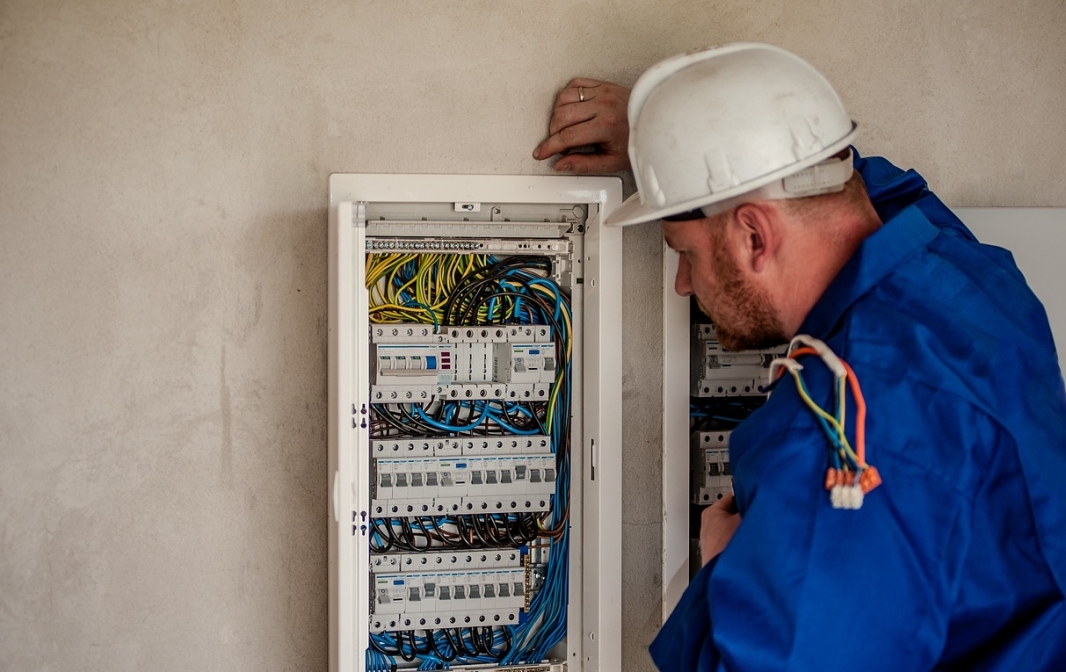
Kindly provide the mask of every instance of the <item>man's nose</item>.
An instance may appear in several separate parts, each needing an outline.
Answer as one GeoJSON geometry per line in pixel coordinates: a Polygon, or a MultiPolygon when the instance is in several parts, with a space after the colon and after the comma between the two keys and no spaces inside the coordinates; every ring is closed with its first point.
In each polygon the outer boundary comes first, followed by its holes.
{"type": "Polygon", "coordinates": [[[687,297],[692,295],[693,291],[691,281],[691,267],[684,254],[681,254],[679,260],[675,283],[675,292],[681,296],[687,297]]]}

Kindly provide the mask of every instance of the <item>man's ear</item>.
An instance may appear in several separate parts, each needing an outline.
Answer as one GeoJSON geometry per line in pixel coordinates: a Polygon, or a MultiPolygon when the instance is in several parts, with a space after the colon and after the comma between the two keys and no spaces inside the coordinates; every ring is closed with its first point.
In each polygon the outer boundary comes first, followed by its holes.
{"type": "Polygon", "coordinates": [[[756,274],[764,272],[773,261],[779,241],[779,231],[777,226],[776,211],[765,203],[757,202],[740,205],[737,209],[733,221],[736,228],[734,241],[737,247],[737,263],[743,265],[756,274]]]}

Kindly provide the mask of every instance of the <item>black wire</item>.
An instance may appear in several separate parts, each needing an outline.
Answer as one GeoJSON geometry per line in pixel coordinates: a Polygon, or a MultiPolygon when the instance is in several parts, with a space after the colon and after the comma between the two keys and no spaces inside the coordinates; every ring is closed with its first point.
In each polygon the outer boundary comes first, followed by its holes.
{"type": "Polygon", "coordinates": [[[455,523],[461,539],[463,548],[473,548],[472,536],[468,531],[468,529],[465,516],[456,516],[455,523]]]}
{"type": "Polygon", "coordinates": [[[410,524],[410,520],[407,518],[399,518],[401,530],[407,543],[408,543],[411,551],[418,552],[422,550],[415,541],[414,534],[410,524]]]}
{"type": "MultiPolygon", "coordinates": [[[[438,645],[432,631],[427,630],[426,632],[432,647],[434,654],[439,658],[445,662],[451,662],[456,659],[457,653],[453,646],[450,654],[445,654],[438,645]]],[[[448,639],[450,645],[450,639],[448,636],[448,632],[445,628],[443,632],[446,639],[448,639]]]]}
{"type": "Polygon", "coordinates": [[[497,527],[501,530],[501,536],[506,541],[508,546],[516,546],[521,545],[520,536],[517,539],[514,535],[514,530],[512,529],[508,514],[503,514],[496,522],[497,527]]]}
{"type": "Polygon", "coordinates": [[[377,530],[379,536],[385,539],[385,546],[379,549],[374,549],[372,545],[372,550],[376,550],[379,552],[386,552],[395,547],[395,539],[391,530],[391,526],[385,518],[386,533],[382,534],[377,525],[383,520],[381,519],[371,519],[371,525],[376,532],[377,530]]]}
{"type": "Polygon", "coordinates": [[[414,642],[411,643],[412,651],[409,655],[403,647],[403,631],[395,631],[395,635],[399,650],[399,654],[404,661],[411,662],[415,660],[416,656],[414,650],[415,649],[414,642]]]}
{"type": "Polygon", "coordinates": [[[438,534],[438,536],[442,542],[447,547],[458,548],[462,548],[464,544],[461,537],[457,540],[451,537],[441,529],[437,517],[430,517],[430,523],[438,534]]]}
{"type": "Polygon", "coordinates": [[[452,633],[447,629],[442,629],[445,638],[448,642],[454,652],[455,656],[460,656],[465,655],[465,649],[460,647],[452,638],[452,633]]]}
{"type": "Polygon", "coordinates": [[[398,411],[403,418],[405,422],[410,428],[405,430],[407,436],[432,435],[438,431],[434,426],[427,423],[409,410],[409,405],[405,404],[398,405],[398,411]]]}
{"type": "Polygon", "coordinates": [[[463,655],[468,656],[474,656],[478,655],[476,650],[472,650],[467,648],[467,644],[463,637],[461,628],[455,628],[455,633],[458,639],[459,644],[463,655]]]}
{"type": "MultiPolygon", "coordinates": [[[[386,405],[382,404],[371,404],[372,422],[379,418],[386,423],[390,425],[399,432],[401,436],[409,432],[407,427],[400,421],[395,418],[388,410],[386,405]]],[[[370,438],[384,438],[380,436],[373,436],[370,438]]]]}
{"type": "MultiPolygon", "coordinates": [[[[535,269],[544,271],[546,278],[551,276],[552,262],[547,257],[531,257],[519,258],[515,257],[500,261],[475,271],[462,280],[455,286],[444,307],[442,322],[451,326],[468,323],[476,316],[478,307],[496,295],[505,295],[497,291],[485,292],[485,287],[494,288],[511,271],[520,269],[531,276],[536,277],[530,270],[535,269]]],[[[526,285],[519,273],[507,278],[509,282],[526,285]]],[[[517,295],[524,301],[530,297],[525,295],[517,295]]]]}
{"type": "Polygon", "coordinates": [[[491,626],[489,629],[490,631],[490,639],[486,643],[485,636],[485,631],[486,627],[482,626],[483,627],[472,629],[472,633],[476,639],[477,639],[481,649],[486,655],[492,656],[491,626]]]}
{"type": "MultiPolygon", "coordinates": [[[[408,631],[408,636],[411,642],[412,649],[416,655],[426,655],[431,653],[432,649],[431,645],[427,642],[424,649],[420,649],[417,645],[417,642],[415,634],[413,630],[408,631]]],[[[428,629],[426,632],[429,633],[428,629]]]]}
{"type": "MultiPolygon", "coordinates": [[[[486,546],[491,545],[486,540],[478,526],[476,516],[468,516],[470,527],[475,537],[480,541],[482,545],[486,546]]],[[[477,548],[479,546],[471,546],[477,548]]]]}
{"type": "Polygon", "coordinates": [[[487,653],[483,647],[483,643],[480,638],[477,628],[467,628],[467,633],[473,647],[477,653],[474,655],[483,655],[487,653]]]}
{"type": "MultiPolygon", "coordinates": [[[[414,519],[416,527],[418,527],[422,534],[422,536],[425,540],[425,545],[421,546],[415,545],[418,550],[421,551],[429,550],[432,546],[432,539],[420,516],[414,519]]],[[[412,541],[414,541],[416,537],[416,532],[408,523],[408,528],[411,531],[412,541]]]]}
{"type": "Polygon", "coordinates": [[[403,530],[404,518],[395,519],[391,518],[385,518],[385,529],[387,534],[394,546],[402,550],[413,551],[418,551],[412,545],[408,539],[403,537],[403,530]],[[398,520],[401,526],[401,530],[398,536],[393,524],[393,520],[398,520]]]}

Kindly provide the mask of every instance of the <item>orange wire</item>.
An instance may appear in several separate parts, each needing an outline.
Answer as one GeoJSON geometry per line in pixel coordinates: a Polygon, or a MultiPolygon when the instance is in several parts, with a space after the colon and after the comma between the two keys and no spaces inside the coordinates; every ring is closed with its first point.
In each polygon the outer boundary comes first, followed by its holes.
{"type": "Polygon", "coordinates": [[[856,376],[850,365],[841,360],[847,372],[852,392],[856,400],[857,409],[856,428],[856,453],[859,462],[859,466],[864,468],[867,466],[865,460],[865,427],[866,405],[856,376]]]}
{"type": "MultiPolygon", "coordinates": [[[[814,355],[818,355],[817,351],[810,347],[802,347],[792,352],[789,357],[794,359],[798,356],[811,354],[814,355]]],[[[782,368],[778,374],[778,378],[784,375],[785,369],[782,368]]]]}

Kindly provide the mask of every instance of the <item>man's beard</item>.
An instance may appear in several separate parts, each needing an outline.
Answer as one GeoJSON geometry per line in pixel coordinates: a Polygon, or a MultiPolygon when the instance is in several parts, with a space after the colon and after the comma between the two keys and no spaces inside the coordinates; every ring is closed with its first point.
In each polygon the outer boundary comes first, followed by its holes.
{"type": "Polygon", "coordinates": [[[733,351],[769,349],[787,342],[789,337],[774,310],[769,297],[765,291],[755,286],[742,275],[736,263],[724,245],[715,245],[714,260],[721,288],[718,299],[719,314],[715,315],[697,298],[698,307],[715,323],[717,337],[723,348],[733,351]]]}

